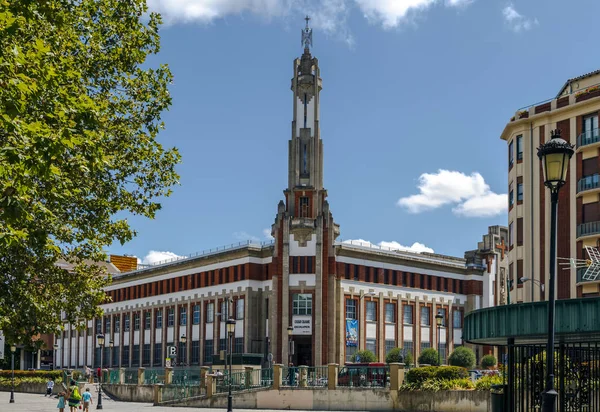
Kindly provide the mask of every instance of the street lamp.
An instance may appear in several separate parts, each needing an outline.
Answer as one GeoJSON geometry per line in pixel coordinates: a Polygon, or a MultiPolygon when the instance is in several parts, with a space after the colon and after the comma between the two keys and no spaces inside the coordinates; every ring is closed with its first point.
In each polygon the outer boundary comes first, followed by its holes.
{"type": "Polygon", "coordinates": [[[96,337],[97,342],[100,348],[100,368],[99,387],[98,398],[97,409],[99,410],[103,409],[102,403],[102,399],[101,394],[102,396],[102,390],[103,366],[103,351],[105,342],[105,338],[103,334],[98,334],[96,337]]]}
{"type": "Polygon", "coordinates": [[[437,326],[438,336],[438,365],[441,365],[441,355],[440,346],[441,348],[440,342],[441,338],[440,337],[441,335],[440,330],[443,323],[443,315],[441,311],[438,311],[435,317],[437,326]]]}
{"type": "Polygon", "coordinates": [[[9,403],[14,403],[14,356],[16,351],[16,347],[15,345],[11,345],[10,349],[11,353],[11,370],[12,368],[11,379],[12,383],[11,384],[11,391],[9,403]]]}
{"type": "Polygon", "coordinates": [[[544,292],[545,290],[545,285],[540,282],[539,280],[526,277],[521,277],[520,279],[521,283],[524,283],[530,281],[535,284],[537,284],[540,288],[541,292],[544,292]]]}
{"type": "Polygon", "coordinates": [[[56,368],[56,359],[57,355],[56,353],[59,347],[59,346],[56,342],[53,346],[53,370],[57,369],[56,368]]]}
{"type": "Polygon", "coordinates": [[[558,395],[554,387],[554,352],[555,330],[555,281],[556,259],[556,237],[557,215],[558,191],[565,183],[570,159],[574,153],[573,146],[560,137],[560,129],[556,129],[551,134],[551,139],[538,148],[538,156],[542,164],[544,175],[544,185],[551,190],[551,222],[550,245],[549,282],[548,321],[548,337],[546,353],[546,367],[547,375],[545,391],[542,395],[542,412],[556,412],[556,399],[558,395]]]}
{"type": "Polygon", "coordinates": [[[183,344],[183,348],[181,356],[181,364],[185,365],[186,359],[185,360],[186,349],[186,345],[187,339],[185,334],[183,334],[180,338],[180,343],[183,344]]]}
{"type": "Polygon", "coordinates": [[[236,322],[233,318],[229,318],[226,322],[226,324],[229,340],[229,355],[230,353],[229,372],[228,405],[227,412],[232,412],[232,394],[231,390],[232,380],[232,343],[233,337],[235,332],[236,322]]]}

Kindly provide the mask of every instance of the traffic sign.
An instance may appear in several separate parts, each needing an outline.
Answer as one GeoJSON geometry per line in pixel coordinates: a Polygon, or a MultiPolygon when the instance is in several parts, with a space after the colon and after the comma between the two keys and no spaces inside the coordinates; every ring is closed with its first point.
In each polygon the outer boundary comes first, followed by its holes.
{"type": "Polygon", "coordinates": [[[177,356],[177,347],[175,346],[167,346],[167,357],[170,358],[176,358],[177,356]]]}

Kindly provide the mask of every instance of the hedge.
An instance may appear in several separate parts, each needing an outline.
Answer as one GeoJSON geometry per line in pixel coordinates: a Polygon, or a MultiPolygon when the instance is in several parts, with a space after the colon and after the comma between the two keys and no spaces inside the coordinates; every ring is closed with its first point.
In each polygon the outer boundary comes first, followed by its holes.
{"type": "MultiPolygon", "coordinates": [[[[63,377],[63,372],[58,370],[40,370],[32,371],[14,370],[14,378],[42,378],[46,380],[49,378],[56,380],[63,377]]],[[[0,378],[12,378],[12,370],[0,370],[0,378]]]]}
{"type": "Polygon", "coordinates": [[[420,367],[409,370],[406,374],[406,382],[410,384],[419,384],[430,379],[445,380],[454,380],[467,378],[469,376],[467,371],[465,368],[452,366],[442,366],[438,367],[434,366],[429,366],[425,367],[420,367]]]}

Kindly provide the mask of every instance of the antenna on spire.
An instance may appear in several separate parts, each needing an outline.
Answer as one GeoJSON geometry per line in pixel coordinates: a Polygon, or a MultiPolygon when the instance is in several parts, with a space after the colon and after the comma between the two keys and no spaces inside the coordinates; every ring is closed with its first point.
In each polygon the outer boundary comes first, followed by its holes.
{"type": "Polygon", "coordinates": [[[302,44],[306,51],[307,50],[312,46],[312,30],[309,26],[310,17],[307,15],[305,18],[306,24],[305,28],[302,31],[302,44]]]}

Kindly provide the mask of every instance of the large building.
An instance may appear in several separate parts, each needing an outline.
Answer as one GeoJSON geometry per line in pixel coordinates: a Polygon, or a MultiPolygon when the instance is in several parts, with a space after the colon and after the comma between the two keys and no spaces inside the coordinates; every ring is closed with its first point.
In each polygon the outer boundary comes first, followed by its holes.
{"type": "Polygon", "coordinates": [[[111,301],[103,306],[105,317],[89,321],[87,330],[80,332],[67,328],[58,341],[57,366],[73,368],[89,365],[98,366],[100,354],[95,335],[102,332],[113,347],[105,349],[105,364],[113,367],[164,366],[168,346],[179,346],[178,364],[211,364],[215,355],[226,348],[226,318],[235,318],[234,352],[259,354],[278,363],[321,365],[333,362],[343,364],[358,350],[370,349],[381,361],[392,347],[403,347],[417,356],[424,347],[441,348],[443,358],[461,343],[464,312],[499,303],[501,286],[496,277],[503,263],[506,228],[492,227],[477,250],[468,253],[466,259],[435,254],[391,250],[370,245],[336,242],[341,229],[333,218],[323,183],[324,150],[320,132],[320,96],[322,84],[319,62],[310,52],[311,30],[307,27],[303,32],[304,53],[294,61],[291,88],[293,96],[291,134],[289,145],[288,185],[279,204],[272,228],[273,241],[266,244],[247,244],[203,253],[161,264],[127,270],[136,260],[112,259],[121,270],[106,291],[111,301]],[[291,327],[294,350],[291,354],[287,329],[291,327]],[[443,316],[442,326],[437,327],[435,315],[443,316]]]}
{"type": "MultiPolygon", "coordinates": [[[[508,249],[509,265],[509,277],[516,285],[512,291],[511,298],[513,302],[526,302],[546,299],[544,288],[549,263],[550,233],[550,193],[543,183],[543,174],[536,149],[549,139],[552,130],[560,129],[561,137],[575,146],[575,154],[570,161],[566,183],[559,192],[557,239],[557,257],[562,258],[588,259],[585,246],[598,246],[600,238],[600,169],[598,119],[600,108],[600,70],[568,80],[560,89],[555,98],[518,111],[505,127],[500,137],[508,143],[509,235],[508,249]],[[520,282],[523,277],[534,281],[520,282]]],[[[588,296],[598,296],[600,282],[582,282],[583,269],[559,265],[557,269],[557,299],[563,299],[588,296]]]]}

